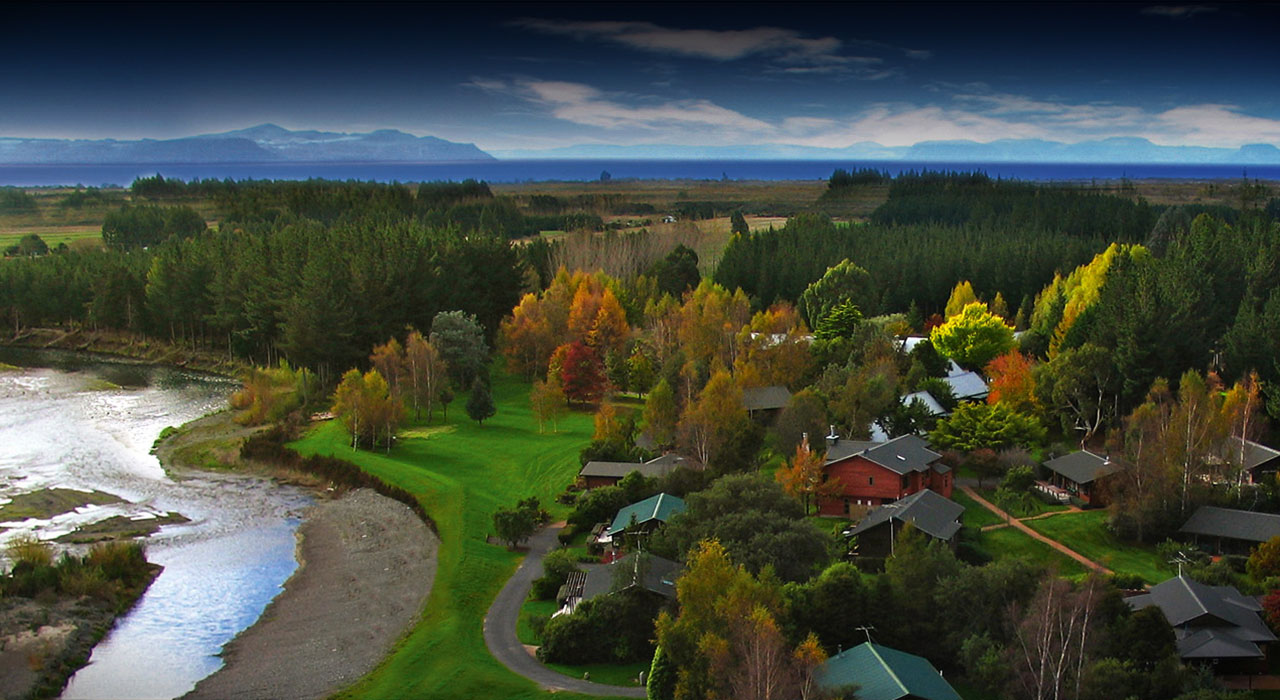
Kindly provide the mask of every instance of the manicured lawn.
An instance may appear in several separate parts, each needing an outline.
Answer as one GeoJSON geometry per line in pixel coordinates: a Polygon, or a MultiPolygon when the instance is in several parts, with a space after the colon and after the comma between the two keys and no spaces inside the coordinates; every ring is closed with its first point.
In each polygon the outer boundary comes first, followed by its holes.
{"type": "Polygon", "coordinates": [[[1153,548],[1124,543],[1117,539],[1106,527],[1107,513],[1101,509],[1075,513],[1066,513],[1025,523],[1032,529],[1064,544],[1079,553],[1119,573],[1135,574],[1141,576],[1148,583],[1157,583],[1172,577],[1172,573],[1162,568],[1160,559],[1153,548]]]}
{"type": "Polygon", "coordinates": [[[1070,578],[1083,577],[1087,572],[1083,565],[1021,531],[1011,527],[1007,527],[979,533],[978,540],[979,546],[996,560],[1011,558],[1023,558],[1047,568],[1056,569],[1059,575],[1070,578]]]}
{"type": "MultiPolygon", "coordinates": [[[[1012,513],[1017,517],[1022,518],[1038,516],[1045,513],[1065,511],[1069,509],[1067,505],[1059,503],[1049,503],[1033,492],[1030,498],[1026,499],[1031,509],[1025,513],[1012,513]]],[[[995,488],[977,490],[979,495],[991,502],[996,503],[994,499],[995,488]]]]}
{"type": "Polygon", "coordinates": [[[976,529],[986,526],[1003,522],[1001,518],[970,497],[963,491],[957,489],[952,492],[952,500],[966,508],[961,517],[962,525],[976,529]]]}
{"type": "MultiPolygon", "coordinates": [[[[492,513],[499,507],[513,505],[521,498],[536,494],[556,518],[563,517],[568,508],[554,503],[554,496],[573,480],[579,468],[577,453],[589,440],[593,428],[590,414],[574,413],[561,420],[559,434],[539,434],[529,406],[527,383],[495,373],[493,392],[498,414],[480,426],[464,416],[465,395],[457,396],[447,422],[453,430],[411,430],[390,453],[350,450],[343,427],[332,421],[317,426],[293,446],[304,454],[332,454],[355,462],[365,470],[416,495],[437,524],[441,540],[436,577],[420,621],[374,671],[340,695],[345,698],[550,698],[533,683],[510,672],[489,654],[482,637],[483,618],[494,598],[518,565],[521,555],[485,542],[492,529],[492,513]]],[[[557,698],[581,696],[555,694],[557,698]]]]}
{"type": "Polygon", "coordinates": [[[541,644],[541,639],[530,626],[526,620],[530,617],[539,617],[548,618],[558,609],[555,600],[540,601],[536,600],[527,600],[521,607],[520,616],[517,626],[517,637],[521,643],[536,646],[541,644]]]}
{"type": "Polygon", "coordinates": [[[581,679],[585,673],[589,673],[589,681],[617,686],[638,687],[636,681],[641,671],[648,672],[651,666],[651,661],[622,665],[590,664],[571,666],[556,664],[547,664],[547,667],[565,675],[581,679]]]}

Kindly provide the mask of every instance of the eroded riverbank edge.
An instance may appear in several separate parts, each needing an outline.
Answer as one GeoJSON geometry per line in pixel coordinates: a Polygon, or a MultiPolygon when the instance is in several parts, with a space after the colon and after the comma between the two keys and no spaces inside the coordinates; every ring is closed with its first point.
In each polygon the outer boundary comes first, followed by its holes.
{"type": "Polygon", "coordinates": [[[197,684],[187,698],[317,698],[330,696],[370,672],[417,621],[434,583],[438,538],[418,516],[404,504],[368,489],[334,490],[321,478],[299,470],[240,458],[239,444],[259,430],[235,424],[233,411],[221,411],[187,423],[157,442],[154,452],[171,475],[180,480],[185,472],[208,470],[244,473],[308,488],[316,497],[316,504],[305,509],[297,534],[297,569],[255,623],[222,648],[223,667],[197,684]]]}
{"type": "Polygon", "coordinates": [[[354,682],[374,668],[418,618],[434,580],[438,539],[407,506],[367,489],[357,489],[335,500],[323,501],[307,509],[298,532],[299,567],[256,622],[223,648],[224,667],[199,683],[185,698],[324,698],[354,682]]]}

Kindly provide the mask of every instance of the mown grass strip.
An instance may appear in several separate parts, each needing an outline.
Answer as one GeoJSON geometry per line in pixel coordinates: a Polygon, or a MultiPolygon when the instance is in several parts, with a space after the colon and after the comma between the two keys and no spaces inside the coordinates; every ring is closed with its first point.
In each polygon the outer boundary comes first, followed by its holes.
{"type": "Polygon", "coordinates": [[[1034,530],[1067,546],[1082,555],[1099,563],[1117,573],[1136,574],[1148,583],[1158,583],[1174,576],[1163,565],[1154,548],[1141,546],[1122,542],[1107,529],[1106,523],[1107,513],[1101,509],[1075,513],[1063,513],[1045,519],[1025,521],[1027,525],[1034,530]]]}
{"type": "MultiPolygon", "coordinates": [[[[539,434],[528,404],[528,385],[511,377],[495,376],[493,392],[498,414],[479,426],[460,411],[467,397],[459,395],[447,421],[436,420],[432,426],[451,425],[452,431],[425,430],[412,425],[390,454],[350,449],[346,432],[333,421],[319,425],[291,446],[304,455],[325,454],[349,460],[365,471],[416,496],[436,524],[441,538],[436,578],[421,619],[378,668],[339,696],[354,698],[550,698],[533,683],[510,672],[489,654],[482,636],[484,613],[519,563],[520,555],[485,541],[492,529],[492,512],[530,495],[537,495],[556,518],[568,511],[554,503],[554,496],[573,480],[579,468],[577,454],[593,432],[591,415],[574,413],[560,421],[558,434],[539,434]]],[[[583,697],[557,692],[556,698],[583,697]]]]}

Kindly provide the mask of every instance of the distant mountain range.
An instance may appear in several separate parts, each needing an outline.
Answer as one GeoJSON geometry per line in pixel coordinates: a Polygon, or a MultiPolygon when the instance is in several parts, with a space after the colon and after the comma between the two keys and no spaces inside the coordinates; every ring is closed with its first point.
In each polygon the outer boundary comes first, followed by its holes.
{"type": "Polygon", "coordinates": [[[1270,165],[1280,164],[1280,149],[1271,144],[1252,144],[1233,149],[1189,146],[1160,146],[1142,138],[1119,137],[1071,144],[1035,139],[1006,139],[985,143],[964,140],[923,142],[910,146],[890,147],[871,142],[861,142],[842,148],[820,148],[788,145],[722,146],[647,145],[641,146],[584,145],[542,150],[495,150],[493,154],[503,159],[655,159],[907,161],[973,163],[1015,162],[1074,163],[1150,163],[1270,165]]]}
{"type": "Polygon", "coordinates": [[[366,133],[341,133],[314,131],[291,131],[272,124],[264,124],[247,129],[168,140],[79,140],[0,137],[0,164],[120,164],[302,162],[418,162],[485,161],[495,159],[472,144],[456,143],[430,136],[417,137],[400,131],[387,129],[366,133]]]}
{"type": "Polygon", "coordinates": [[[1271,144],[1251,144],[1236,148],[1157,145],[1143,138],[1119,137],[1071,144],[1037,139],[1006,139],[985,143],[965,140],[921,142],[911,146],[892,147],[865,141],[841,148],[823,148],[789,145],[721,146],[652,145],[625,146],[597,144],[537,150],[527,149],[494,150],[492,155],[469,143],[457,143],[430,136],[420,137],[388,128],[367,133],[292,131],[269,123],[245,129],[169,140],[83,140],[0,137],[0,164],[369,163],[453,162],[527,159],[724,160],[916,161],[938,163],[1144,163],[1280,165],[1280,149],[1271,144]]]}

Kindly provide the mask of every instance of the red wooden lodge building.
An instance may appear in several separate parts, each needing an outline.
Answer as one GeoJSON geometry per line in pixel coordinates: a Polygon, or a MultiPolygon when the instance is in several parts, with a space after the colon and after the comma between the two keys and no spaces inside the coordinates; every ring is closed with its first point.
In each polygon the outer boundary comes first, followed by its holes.
{"type": "Polygon", "coordinates": [[[905,435],[883,443],[871,443],[859,441],[842,441],[833,433],[827,437],[828,447],[824,469],[825,481],[837,480],[842,487],[839,495],[819,500],[820,515],[848,517],[863,512],[867,507],[889,504],[927,488],[949,499],[952,493],[953,477],[950,468],[941,463],[941,455],[929,449],[926,441],[916,435],[905,435]]]}

